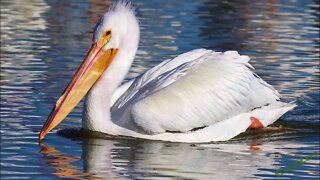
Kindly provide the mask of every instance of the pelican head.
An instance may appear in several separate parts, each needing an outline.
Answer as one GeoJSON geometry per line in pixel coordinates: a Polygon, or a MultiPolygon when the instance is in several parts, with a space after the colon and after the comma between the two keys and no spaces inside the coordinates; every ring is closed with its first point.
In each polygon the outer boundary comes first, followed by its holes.
{"type": "Polygon", "coordinates": [[[101,17],[96,26],[93,35],[92,44],[84,60],[75,74],[73,78],[66,88],[53,109],[47,120],[43,126],[39,135],[39,140],[42,140],[46,134],[59,124],[74,108],[88,92],[91,88],[115,61],[121,61],[121,58],[116,58],[120,51],[125,52],[134,47],[137,47],[139,36],[139,26],[133,10],[130,4],[121,2],[113,6],[105,15],[101,17]]]}

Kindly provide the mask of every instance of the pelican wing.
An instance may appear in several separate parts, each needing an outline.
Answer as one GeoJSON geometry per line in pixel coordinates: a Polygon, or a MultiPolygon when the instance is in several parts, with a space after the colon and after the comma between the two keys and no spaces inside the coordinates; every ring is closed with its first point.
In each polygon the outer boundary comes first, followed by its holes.
{"type": "Polygon", "coordinates": [[[136,78],[130,82],[130,86],[115,103],[112,109],[112,115],[117,117],[119,120],[118,124],[125,125],[136,126],[145,132],[155,134],[171,131],[185,132],[199,128],[209,126],[213,124],[252,110],[259,107],[278,101],[280,97],[277,91],[251,71],[252,66],[249,63],[250,58],[247,56],[241,56],[235,51],[228,51],[223,53],[202,49],[198,49],[181,55],[171,60],[167,60],[136,78]]]}

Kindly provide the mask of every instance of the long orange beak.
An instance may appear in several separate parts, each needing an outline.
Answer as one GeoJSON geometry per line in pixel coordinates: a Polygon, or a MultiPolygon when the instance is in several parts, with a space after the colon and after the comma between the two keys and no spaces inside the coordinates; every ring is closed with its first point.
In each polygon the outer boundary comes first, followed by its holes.
{"type": "Polygon", "coordinates": [[[108,42],[105,39],[101,41],[92,45],[86,57],[81,65],[75,74],[73,78],[64,91],[61,97],[57,101],[55,106],[51,112],[47,120],[43,126],[39,135],[39,140],[43,139],[47,133],[57,126],[74,108],[80,101],[100,77],[107,68],[111,63],[118,50],[116,49],[103,50],[103,46],[108,42]]]}

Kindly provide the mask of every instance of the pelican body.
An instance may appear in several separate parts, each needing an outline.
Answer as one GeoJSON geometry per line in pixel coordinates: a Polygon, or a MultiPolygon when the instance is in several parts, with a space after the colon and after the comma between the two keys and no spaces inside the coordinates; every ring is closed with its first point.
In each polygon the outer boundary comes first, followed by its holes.
{"type": "Polygon", "coordinates": [[[167,141],[200,143],[207,142],[228,140],[252,127],[265,127],[276,121],[282,115],[295,107],[295,104],[281,102],[279,93],[270,85],[264,81],[257,75],[251,71],[252,67],[249,62],[250,58],[235,51],[218,52],[204,49],[198,49],[182,54],[171,60],[166,60],[133,79],[123,82],[135,57],[138,46],[140,33],[138,21],[130,4],[120,2],[115,5],[98,21],[93,34],[92,46],[73,78],[57,102],[39,134],[39,140],[43,139],[46,134],[55,127],[69,114],[86,94],[83,114],[82,127],[87,130],[96,131],[116,136],[127,136],[146,139],[167,141]]]}

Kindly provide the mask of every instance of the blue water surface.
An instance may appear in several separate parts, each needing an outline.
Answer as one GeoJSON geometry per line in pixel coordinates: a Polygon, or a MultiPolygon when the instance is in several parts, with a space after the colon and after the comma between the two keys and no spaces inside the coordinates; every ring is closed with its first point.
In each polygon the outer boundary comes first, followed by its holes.
{"type": "Polygon", "coordinates": [[[51,133],[47,135],[43,144],[38,145],[38,133],[59,96],[80,64],[91,42],[92,31],[97,20],[108,8],[110,2],[103,0],[1,0],[1,159],[1,179],[56,179],[60,178],[73,179],[246,179],[299,179],[304,178],[319,179],[319,121],[320,117],[319,56],[319,0],[266,0],[258,1],[244,0],[240,1],[200,0],[171,1],[141,0],[132,0],[141,24],[141,40],[135,61],[127,77],[132,78],[166,59],[196,48],[206,48],[218,51],[235,50],[250,56],[254,71],[271,84],[282,94],[285,101],[296,101],[298,107],[281,118],[275,131],[246,133],[228,142],[205,144],[196,144],[174,143],[127,139],[117,139],[92,135],[70,136],[62,136],[61,134],[80,133],[71,128],[81,128],[82,103],[51,133]]]}

